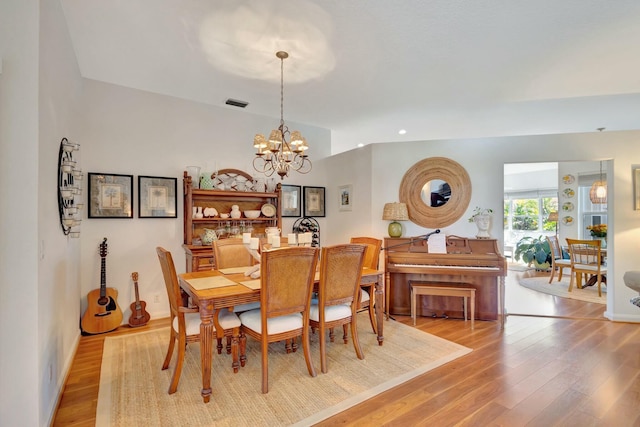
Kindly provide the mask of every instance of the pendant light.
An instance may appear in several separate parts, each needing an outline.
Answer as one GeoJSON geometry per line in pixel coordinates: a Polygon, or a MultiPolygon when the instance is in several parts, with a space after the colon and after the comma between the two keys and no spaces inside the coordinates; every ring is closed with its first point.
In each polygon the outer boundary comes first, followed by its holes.
{"type": "MultiPolygon", "coordinates": [[[[607,186],[606,181],[603,177],[602,168],[602,161],[600,161],[600,171],[599,180],[596,180],[592,185],[589,192],[589,197],[592,204],[607,204],[607,186]]],[[[606,128],[600,127],[596,129],[601,132],[606,128]]]]}

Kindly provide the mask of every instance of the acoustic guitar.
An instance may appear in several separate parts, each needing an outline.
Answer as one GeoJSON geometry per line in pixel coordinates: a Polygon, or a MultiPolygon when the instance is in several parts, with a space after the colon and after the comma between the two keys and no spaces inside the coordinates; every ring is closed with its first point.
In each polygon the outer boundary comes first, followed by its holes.
{"type": "Polygon", "coordinates": [[[107,238],[104,238],[99,248],[99,252],[101,259],[101,280],[99,289],[95,289],[88,294],[87,298],[88,306],[81,321],[81,327],[84,334],[97,334],[112,331],[122,324],[123,314],[117,302],[117,297],[118,293],[116,289],[106,287],[106,270],[107,238]]]}
{"type": "Polygon", "coordinates": [[[137,327],[146,325],[150,319],[150,315],[146,310],[146,302],[139,299],[138,282],[138,272],[133,272],[131,276],[135,286],[135,302],[131,303],[130,307],[131,309],[131,314],[129,318],[128,323],[130,327],[137,327]]]}

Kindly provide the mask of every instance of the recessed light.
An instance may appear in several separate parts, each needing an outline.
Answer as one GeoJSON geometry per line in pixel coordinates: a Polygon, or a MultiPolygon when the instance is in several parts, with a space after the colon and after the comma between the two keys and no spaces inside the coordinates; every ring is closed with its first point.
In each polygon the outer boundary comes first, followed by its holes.
{"type": "Polygon", "coordinates": [[[407,133],[408,132],[404,129],[400,129],[398,133],[401,135],[403,135],[407,133]]]}
{"type": "Polygon", "coordinates": [[[364,146],[364,144],[362,143],[360,143],[356,146],[360,148],[364,146]]]}

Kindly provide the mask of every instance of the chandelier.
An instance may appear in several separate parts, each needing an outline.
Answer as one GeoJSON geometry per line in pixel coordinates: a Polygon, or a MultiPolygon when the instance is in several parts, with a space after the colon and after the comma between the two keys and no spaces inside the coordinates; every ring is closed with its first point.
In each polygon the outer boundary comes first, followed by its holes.
{"type": "Polygon", "coordinates": [[[277,51],[276,55],[281,61],[281,93],[280,124],[278,128],[271,131],[268,141],[262,134],[255,134],[253,145],[257,150],[253,162],[253,166],[256,171],[263,173],[267,176],[272,176],[275,172],[283,179],[288,176],[290,169],[303,174],[308,173],[312,168],[311,162],[305,153],[309,147],[305,139],[298,130],[290,132],[283,119],[284,88],[283,69],[284,59],[288,58],[288,53],[283,51],[277,51]]]}

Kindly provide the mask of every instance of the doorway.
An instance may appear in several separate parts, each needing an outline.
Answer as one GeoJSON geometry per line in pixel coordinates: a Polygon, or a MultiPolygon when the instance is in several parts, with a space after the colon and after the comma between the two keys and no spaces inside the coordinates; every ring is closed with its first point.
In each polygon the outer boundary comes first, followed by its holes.
{"type": "MultiPolygon", "coordinates": [[[[606,220],[606,208],[596,207],[597,212],[591,212],[593,205],[584,202],[586,182],[592,183],[599,172],[600,162],[587,161],[583,162],[555,162],[504,164],[504,252],[508,262],[508,271],[505,301],[509,314],[561,317],[577,317],[604,318],[603,314],[606,309],[606,296],[603,297],[605,304],[583,301],[552,295],[521,286],[520,283],[536,281],[547,285],[551,273],[538,271],[515,259],[517,244],[520,239],[527,236],[538,238],[548,235],[558,235],[559,241],[564,242],[566,238],[590,238],[585,221],[595,215],[606,220]]],[[[564,277],[570,278],[570,271],[565,268],[564,277]]],[[[549,291],[545,286],[538,286],[541,291],[549,291]]]]}

